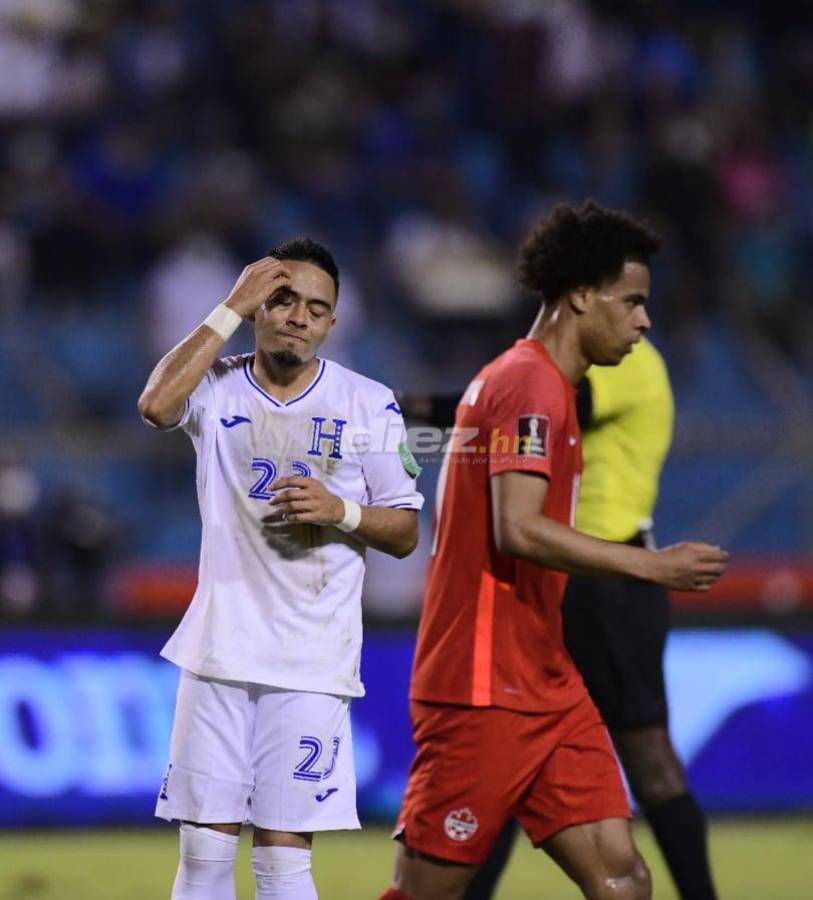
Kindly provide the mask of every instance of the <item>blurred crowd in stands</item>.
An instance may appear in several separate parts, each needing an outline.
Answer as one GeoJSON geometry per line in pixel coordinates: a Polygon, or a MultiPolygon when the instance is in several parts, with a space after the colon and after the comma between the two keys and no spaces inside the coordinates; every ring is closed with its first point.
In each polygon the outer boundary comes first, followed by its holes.
{"type": "MultiPolygon", "coordinates": [[[[785,372],[795,385],[813,380],[813,24],[802,3],[642,0],[2,0],[0,8],[0,419],[10,445],[0,467],[0,606],[31,608],[54,591],[20,581],[21,559],[36,573],[46,553],[80,596],[88,567],[99,573],[116,554],[168,555],[168,535],[191,534],[175,555],[194,558],[194,503],[189,463],[163,458],[159,437],[136,436],[135,398],[150,366],[224,297],[243,265],[291,235],[312,234],[333,248],[342,272],[339,320],[328,354],[396,387],[454,389],[523,330],[535,306],[512,282],[516,247],[536,219],[559,201],[590,198],[648,215],[668,238],[655,280],[657,335],[689,396],[699,348],[721,333],[762,370],[785,372]],[[94,480],[78,474],[91,446],[106,455],[94,480]],[[159,524],[149,506],[156,482],[165,486],[159,524]]],[[[713,398],[717,408],[736,405],[737,383],[713,398]]]]}

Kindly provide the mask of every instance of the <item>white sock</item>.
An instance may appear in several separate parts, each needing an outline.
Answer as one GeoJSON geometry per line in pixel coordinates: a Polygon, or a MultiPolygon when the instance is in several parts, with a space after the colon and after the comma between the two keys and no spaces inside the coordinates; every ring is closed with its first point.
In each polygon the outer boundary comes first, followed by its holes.
{"type": "Polygon", "coordinates": [[[311,873],[311,850],[279,846],[264,846],[252,848],[252,865],[256,882],[255,900],[314,900],[319,900],[311,873]]]}
{"type": "Polygon", "coordinates": [[[235,900],[234,868],[238,850],[239,837],[227,834],[211,829],[183,823],[180,829],[180,860],[170,900],[235,900]]]}

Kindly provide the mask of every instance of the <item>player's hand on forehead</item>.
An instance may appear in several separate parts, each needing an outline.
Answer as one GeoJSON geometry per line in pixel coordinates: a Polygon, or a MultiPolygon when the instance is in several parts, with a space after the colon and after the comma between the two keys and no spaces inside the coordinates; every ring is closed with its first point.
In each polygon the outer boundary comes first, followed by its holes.
{"type": "Polygon", "coordinates": [[[290,281],[290,272],[284,261],[271,257],[266,257],[245,267],[226,300],[226,304],[245,319],[252,319],[256,311],[284,284],[290,281]]]}

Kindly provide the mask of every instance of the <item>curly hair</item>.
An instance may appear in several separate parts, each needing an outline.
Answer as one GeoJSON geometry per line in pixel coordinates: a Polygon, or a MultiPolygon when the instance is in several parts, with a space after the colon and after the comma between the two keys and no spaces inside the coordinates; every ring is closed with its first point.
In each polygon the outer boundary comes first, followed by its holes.
{"type": "Polygon", "coordinates": [[[521,284],[528,289],[540,292],[546,302],[555,302],[569,291],[581,286],[598,287],[602,282],[619,277],[625,261],[634,260],[648,264],[650,259],[660,248],[662,240],[646,223],[635,219],[627,213],[608,210],[589,200],[578,209],[565,204],[558,205],[547,219],[543,219],[523,244],[520,253],[519,275],[521,284]]]}
{"type": "Polygon", "coordinates": [[[290,240],[276,247],[271,248],[268,252],[268,256],[281,260],[290,260],[308,262],[320,268],[333,278],[337,296],[339,291],[339,270],[331,253],[322,245],[310,238],[303,237],[290,240]]]}

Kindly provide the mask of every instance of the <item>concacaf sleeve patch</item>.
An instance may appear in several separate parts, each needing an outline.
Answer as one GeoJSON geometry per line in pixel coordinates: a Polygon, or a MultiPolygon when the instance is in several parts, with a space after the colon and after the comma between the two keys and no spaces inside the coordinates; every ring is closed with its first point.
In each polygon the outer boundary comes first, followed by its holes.
{"type": "Polygon", "coordinates": [[[406,442],[400,442],[398,449],[399,455],[405,470],[411,477],[416,478],[420,475],[422,468],[417,462],[406,442]]]}
{"type": "Polygon", "coordinates": [[[547,459],[550,427],[550,420],[548,416],[537,414],[519,416],[517,430],[517,454],[523,456],[532,456],[547,459]]]}

